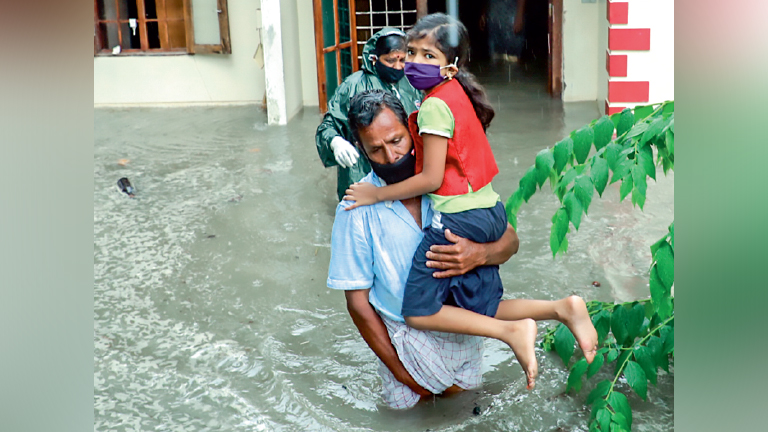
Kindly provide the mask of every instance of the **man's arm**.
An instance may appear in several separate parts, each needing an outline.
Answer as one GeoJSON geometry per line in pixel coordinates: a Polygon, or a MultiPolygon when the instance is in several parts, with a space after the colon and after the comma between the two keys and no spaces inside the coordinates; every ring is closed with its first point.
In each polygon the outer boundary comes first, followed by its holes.
{"type": "Polygon", "coordinates": [[[397,380],[404,384],[423,397],[432,395],[432,393],[420,386],[411,376],[405,368],[399,358],[395,349],[390,340],[386,327],[381,318],[375,311],[368,301],[369,289],[345,291],[348,311],[361,335],[368,345],[392,373],[397,380]]]}
{"type": "Polygon", "coordinates": [[[446,229],[445,236],[454,245],[433,245],[426,254],[427,260],[427,267],[441,270],[432,275],[437,278],[445,278],[463,274],[479,266],[486,265],[496,265],[503,264],[519,250],[519,239],[513,227],[509,223],[506,231],[499,240],[489,243],[477,243],[458,236],[446,229]]]}

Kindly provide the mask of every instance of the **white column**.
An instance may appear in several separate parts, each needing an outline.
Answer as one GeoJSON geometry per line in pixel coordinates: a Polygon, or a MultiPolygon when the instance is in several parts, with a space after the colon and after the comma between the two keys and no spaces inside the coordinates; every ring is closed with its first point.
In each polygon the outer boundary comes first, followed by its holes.
{"type": "Polygon", "coordinates": [[[283,61],[282,38],[280,0],[261,0],[261,6],[263,47],[264,47],[265,81],[266,86],[268,125],[286,125],[287,119],[285,88],[285,79],[283,61]]]}

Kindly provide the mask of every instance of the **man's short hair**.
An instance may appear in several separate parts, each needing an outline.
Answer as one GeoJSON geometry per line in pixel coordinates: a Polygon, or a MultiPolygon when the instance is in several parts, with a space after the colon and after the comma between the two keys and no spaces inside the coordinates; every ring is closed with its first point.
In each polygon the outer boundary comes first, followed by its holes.
{"type": "Polygon", "coordinates": [[[408,122],[408,115],[399,99],[391,93],[387,91],[379,89],[362,91],[355,95],[350,101],[348,116],[349,125],[357,145],[363,150],[363,146],[359,134],[360,129],[370,126],[381,111],[385,108],[390,109],[397,117],[403,125],[407,128],[408,122]]]}

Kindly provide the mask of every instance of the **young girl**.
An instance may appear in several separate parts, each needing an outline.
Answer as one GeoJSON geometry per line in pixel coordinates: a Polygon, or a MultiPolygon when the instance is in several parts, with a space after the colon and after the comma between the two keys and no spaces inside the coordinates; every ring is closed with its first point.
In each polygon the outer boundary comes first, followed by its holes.
{"type": "Polygon", "coordinates": [[[490,182],[498,171],[485,131],[494,115],[482,88],[470,73],[461,68],[468,60],[469,43],[466,28],[458,21],[444,14],[432,14],[421,19],[408,33],[405,73],[412,86],[427,93],[419,110],[409,116],[409,128],[413,138],[416,161],[415,176],[397,183],[378,188],[368,183],[356,183],[349,188],[344,199],[356,202],[346,210],[387,200],[400,200],[428,194],[433,204],[434,216],[415,255],[405,289],[402,312],[407,324],[418,329],[475,335],[497,338],[510,346],[527,376],[528,389],[533,388],[538,369],[534,351],[537,327],[533,319],[559,319],[571,328],[585,352],[588,361],[592,362],[597,337],[582,300],[577,313],[555,315],[554,302],[515,300],[500,301],[503,291],[498,266],[481,266],[463,275],[447,279],[432,278],[433,269],[426,267],[426,253],[432,245],[450,244],[445,238],[444,229],[478,243],[496,242],[504,233],[508,224],[504,207],[490,182]],[[531,306],[530,314],[520,306],[531,306]]]}

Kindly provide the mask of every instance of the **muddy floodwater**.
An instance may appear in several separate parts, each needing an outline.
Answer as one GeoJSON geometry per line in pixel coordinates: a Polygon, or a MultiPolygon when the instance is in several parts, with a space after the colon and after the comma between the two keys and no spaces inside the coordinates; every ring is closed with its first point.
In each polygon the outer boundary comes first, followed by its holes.
{"type": "MultiPolygon", "coordinates": [[[[483,387],[448,399],[438,399],[406,412],[389,411],[380,399],[376,357],[361,338],[346,311],[343,293],[325,287],[336,198],[336,169],[324,169],[315,151],[314,132],[320,120],[318,108],[306,108],[286,126],[266,126],[266,112],[255,106],[96,109],[94,155],[94,344],[95,431],[586,431],[589,414],[584,401],[595,383],[609,375],[593,377],[577,395],[564,395],[567,371],[556,354],[537,350],[540,374],[535,390],[526,392],[523,372],[506,345],[494,340],[486,340],[483,387]],[[136,190],[134,199],[118,191],[116,183],[127,176],[136,190]]],[[[520,252],[500,268],[507,298],[557,299],[575,293],[587,299],[624,301],[648,297],[649,246],[665,233],[674,216],[674,175],[658,171],[657,182],[649,181],[645,211],[634,210],[629,199],[619,203],[619,183],[607,187],[602,200],[595,196],[578,232],[570,233],[568,253],[553,260],[549,245],[550,219],[559,203],[546,184],[519,213],[520,252]]],[[[564,103],[546,96],[543,82],[510,70],[506,73],[482,77],[498,115],[487,133],[500,169],[493,186],[506,201],[538,151],[599,116],[595,102],[564,103]]],[[[633,431],[668,431],[673,429],[673,376],[660,371],[658,387],[650,386],[647,402],[630,393],[634,416],[633,431]]],[[[539,334],[551,324],[542,321],[539,334]]]]}

